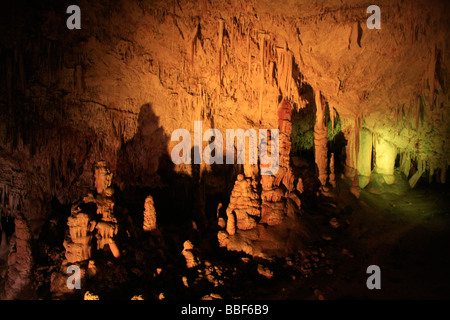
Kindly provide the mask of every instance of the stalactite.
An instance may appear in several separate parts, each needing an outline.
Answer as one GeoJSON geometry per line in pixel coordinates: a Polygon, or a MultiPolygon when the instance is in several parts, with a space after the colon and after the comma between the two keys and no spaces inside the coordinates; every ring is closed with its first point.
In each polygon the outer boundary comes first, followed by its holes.
{"type": "Polygon", "coordinates": [[[292,53],[285,49],[278,49],[278,86],[281,91],[285,97],[289,97],[291,87],[292,71],[292,66],[293,58],[292,53]]]}
{"type": "Polygon", "coordinates": [[[200,25],[198,24],[196,24],[196,26],[193,32],[192,31],[191,42],[191,64],[192,69],[194,65],[194,57],[196,53],[197,49],[197,45],[198,41],[200,25]]]}
{"type": "Polygon", "coordinates": [[[248,30],[247,37],[247,47],[248,63],[248,77],[250,77],[251,69],[251,58],[250,41],[250,33],[248,30]]]}
{"type": "Polygon", "coordinates": [[[260,120],[259,118],[260,124],[262,120],[263,110],[262,104],[263,100],[264,80],[264,56],[265,48],[264,50],[265,44],[265,35],[260,33],[259,37],[260,57],[261,72],[260,77],[260,87],[259,102],[260,120]]]}
{"type": "Polygon", "coordinates": [[[223,48],[223,37],[224,25],[224,21],[223,19],[219,19],[219,36],[218,40],[219,56],[219,88],[223,87],[222,86],[222,68],[223,48]]]}
{"type": "Polygon", "coordinates": [[[406,177],[407,179],[409,176],[409,175],[411,164],[411,157],[409,152],[403,152],[401,153],[401,157],[400,166],[401,170],[406,177]]]}

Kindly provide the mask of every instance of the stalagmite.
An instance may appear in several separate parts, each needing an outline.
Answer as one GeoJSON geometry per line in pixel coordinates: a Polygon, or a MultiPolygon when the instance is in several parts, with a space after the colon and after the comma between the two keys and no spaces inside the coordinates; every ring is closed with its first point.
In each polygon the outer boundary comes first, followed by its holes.
{"type": "Polygon", "coordinates": [[[96,237],[97,239],[97,249],[103,249],[105,245],[108,245],[113,255],[117,258],[120,256],[120,252],[114,239],[118,232],[118,223],[114,213],[114,207],[115,205],[113,197],[114,193],[114,189],[111,187],[113,175],[107,167],[106,161],[102,161],[96,162],[94,174],[95,183],[94,183],[97,193],[95,196],[93,194],[89,194],[82,200],[86,203],[94,202],[97,206],[97,214],[101,216],[101,220],[96,224],[95,229],[97,229],[96,237]]]}
{"type": "Polygon", "coordinates": [[[9,255],[8,258],[8,273],[7,280],[5,284],[5,296],[7,300],[15,299],[18,298],[22,291],[29,286],[31,273],[34,262],[32,255],[31,243],[32,235],[27,221],[24,217],[22,213],[18,213],[15,219],[15,232],[10,241],[9,255]]]}
{"type": "Polygon", "coordinates": [[[370,178],[372,169],[372,143],[373,139],[372,134],[368,129],[364,128],[360,131],[359,144],[359,149],[357,159],[357,170],[358,174],[359,186],[362,190],[370,182],[370,178]]]}
{"type": "Polygon", "coordinates": [[[314,129],[314,139],[315,161],[318,169],[322,192],[326,189],[327,172],[327,131],[324,120],[325,116],[325,106],[322,104],[320,91],[316,91],[315,94],[316,111],[316,115],[314,129]]]}
{"type": "Polygon", "coordinates": [[[234,235],[236,230],[236,225],[235,216],[233,212],[228,210],[227,215],[226,230],[229,235],[234,235]]]}
{"type": "Polygon", "coordinates": [[[0,228],[1,235],[0,246],[0,256],[1,258],[2,254],[7,252],[8,250],[8,243],[7,239],[6,232],[0,228]]]}
{"type": "Polygon", "coordinates": [[[156,229],[157,227],[156,211],[154,205],[154,201],[152,196],[148,196],[145,200],[144,207],[144,213],[143,230],[146,231],[151,231],[156,229]]]}
{"type": "Polygon", "coordinates": [[[356,146],[356,141],[354,131],[355,131],[354,127],[350,127],[344,131],[345,137],[347,141],[347,143],[345,147],[345,154],[346,156],[344,172],[345,176],[346,177],[353,180],[354,177],[357,172],[356,167],[357,167],[356,146]]]}
{"type": "Polygon", "coordinates": [[[330,162],[330,170],[329,181],[333,188],[336,188],[336,178],[335,174],[334,159],[334,153],[331,153],[330,162]]]}
{"type": "Polygon", "coordinates": [[[78,262],[90,259],[91,255],[91,243],[93,236],[92,232],[95,226],[95,221],[91,221],[89,217],[86,213],[81,212],[81,210],[78,206],[74,205],[71,210],[71,215],[68,219],[67,225],[69,226],[69,233],[64,241],[63,245],[66,250],[65,256],[68,262],[71,263],[78,262]]]}
{"type": "Polygon", "coordinates": [[[395,181],[394,172],[396,156],[397,156],[397,147],[384,139],[378,136],[375,140],[375,167],[374,169],[376,173],[382,174],[384,179],[387,184],[393,184],[395,181]]]}
{"type": "Polygon", "coordinates": [[[297,182],[296,189],[301,195],[304,191],[303,181],[300,177],[297,182]]]}
{"type": "Polygon", "coordinates": [[[186,264],[187,268],[191,268],[196,267],[199,263],[198,259],[194,254],[193,249],[194,251],[194,247],[190,240],[186,240],[183,245],[182,255],[184,256],[186,260],[186,264]]]}
{"type": "Polygon", "coordinates": [[[238,176],[231,194],[229,206],[226,211],[229,220],[230,220],[230,216],[233,212],[236,216],[236,226],[238,229],[245,230],[252,229],[256,224],[255,218],[259,218],[261,213],[259,202],[259,196],[253,189],[251,178],[245,179],[243,175],[239,174],[238,176]]]}

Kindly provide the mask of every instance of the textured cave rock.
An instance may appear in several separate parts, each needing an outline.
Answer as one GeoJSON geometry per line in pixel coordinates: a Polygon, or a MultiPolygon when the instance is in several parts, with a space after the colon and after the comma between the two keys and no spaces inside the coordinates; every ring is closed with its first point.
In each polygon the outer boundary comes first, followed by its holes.
{"type": "MultiPolygon", "coordinates": [[[[341,118],[344,130],[367,130],[394,145],[401,154],[409,154],[415,168],[423,161],[426,173],[440,181],[445,179],[450,150],[447,142],[448,100],[448,3],[436,1],[429,4],[421,1],[381,1],[382,25],[381,30],[368,30],[365,25],[367,15],[362,2],[352,1],[345,5],[338,1],[312,3],[301,1],[284,2],[276,5],[266,0],[255,3],[208,1],[204,6],[182,1],[174,7],[161,1],[142,2],[125,0],[114,5],[79,2],[83,12],[83,29],[71,33],[65,26],[64,4],[55,2],[18,11],[12,3],[8,5],[21,19],[4,19],[2,38],[1,67],[7,77],[2,79],[1,164],[0,179],[3,192],[2,208],[13,214],[20,207],[34,229],[38,229],[48,214],[48,203],[54,197],[66,205],[76,200],[88,190],[91,169],[95,161],[107,158],[120,186],[161,184],[158,173],[161,156],[171,149],[170,133],[177,128],[193,129],[192,120],[201,120],[220,130],[227,128],[249,128],[260,122],[261,128],[276,128],[279,93],[291,100],[295,109],[304,106],[303,85],[310,85],[341,118]],[[354,127],[355,121],[361,123],[360,129],[354,127]],[[41,14],[33,18],[35,9],[41,14]],[[37,29],[41,36],[34,37],[37,29]]],[[[178,166],[175,170],[190,170],[178,166]]]]}
{"type": "Polygon", "coordinates": [[[5,298],[9,300],[19,298],[23,291],[28,289],[31,282],[32,269],[34,264],[31,245],[32,237],[31,231],[27,221],[20,212],[15,219],[15,232],[10,241],[8,260],[8,271],[7,280],[5,286],[5,298]]]}
{"type": "MultiPolygon", "coordinates": [[[[11,262],[8,274],[12,278],[22,273],[25,287],[33,259],[28,245],[19,238],[11,221],[26,221],[32,238],[38,239],[49,225],[55,225],[71,236],[66,239],[55,237],[66,251],[66,260],[52,277],[50,291],[59,296],[65,293],[66,268],[69,262],[81,264],[84,278],[92,251],[109,247],[114,257],[121,256],[120,242],[116,244],[122,220],[130,222],[132,215],[117,215],[116,192],[123,201],[140,203],[129,212],[138,212],[140,229],[154,230],[158,213],[158,226],[172,223],[182,228],[193,221],[200,227],[187,231],[193,239],[206,230],[215,234],[220,246],[261,257],[281,256],[302,248],[312,235],[301,217],[302,198],[317,193],[309,187],[320,188],[325,195],[332,195],[341,162],[352,193],[358,198],[363,189],[375,193],[402,188],[414,188],[420,181],[446,183],[450,161],[449,55],[450,5],[445,1],[424,1],[380,0],[382,28],[370,30],[366,26],[368,3],[360,0],[340,1],[227,1],[207,0],[200,3],[189,1],[78,1],[82,12],[82,30],[68,30],[65,25],[67,2],[52,0],[22,8],[19,3],[8,2],[0,12],[0,144],[0,216],[10,224],[2,226],[2,254],[18,255],[23,248],[23,265],[11,262]],[[173,130],[184,128],[194,137],[194,121],[202,121],[202,134],[209,129],[280,129],[280,169],[274,176],[261,176],[261,164],[248,164],[250,145],[246,149],[246,164],[173,164],[170,158],[171,150],[179,142],[170,140],[173,130]],[[298,175],[291,166],[295,154],[293,136],[313,150],[315,182],[298,175]],[[96,215],[79,211],[70,212],[72,204],[96,204],[96,215]],[[343,153],[331,149],[336,141],[334,134],[341,134],[343,153]],[[220,230],[213,229],[208,222],[211,216],[218,217],[220,230]],[[144,200],[150,193],[155,202],[149,206],[144,200]],[[296,133],[299,122],[307,129],[296,133]]],[[[8,298],[17,294],[10,280],[8,298]]],[[[139,240],[137,231],[128,237],[139,240]]],[[[202,150],[209,144],[203,140],[202,150]]]]}

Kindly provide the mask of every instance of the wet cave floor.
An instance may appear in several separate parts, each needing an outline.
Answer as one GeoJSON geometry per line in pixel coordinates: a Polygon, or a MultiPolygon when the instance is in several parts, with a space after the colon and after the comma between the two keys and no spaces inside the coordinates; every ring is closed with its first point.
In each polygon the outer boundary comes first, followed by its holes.
{"type": "MultiPolygon", "coordinates": [[[[89,291],[104,299],[130,299],[137,294],[146,299],[200,299],[204,298],[245,299],[433,299],[450,298],[450,276],[448,269],[450,262],[450,217],[448,207],[450,192],[448,186],[419,184],[415,189],[396,193],[371,193],[369,187],[362,191],[358,201],[349,191],[351,182],[342,178],[338,179],[334,197],[318,196],[307,188],[314,180],[310,168],[304,168],[302,173],[306,191],[302,194],[302,219],[314,228],[314,241],[305,245],[304,249],[289,256],[267,260],[252,257],[242,252],[231,252],[218,247],[215,225],[205,232],[199,233],[187,222],[181,225],[166,221],[156,232],[142,233],[129,228],[120,240],[122,255],[119,259],[113,258],[109,250],[94,251],[92,258],[95,262],[96,274],[86,278],[82,290],[56,297],[50,293],[50,274],[60,268],[64,252],[62,246],[53,247],[41,241],[37,247],[42,258],[37,260],[33,281],[34,291],[27,294],[23,298],[36,299],[82,299],[85,292],[89,291]],[[198,267],[187,269],[184,258],[181,254],[183,242],[188,239],[194,243],[201,262],[198,267]],[[368,265],[378,265],[381,271],[381,289],[369,290],[366,285],[368,265]]],[[[127,201],[134,202],[131,195],[127,201]]]]}

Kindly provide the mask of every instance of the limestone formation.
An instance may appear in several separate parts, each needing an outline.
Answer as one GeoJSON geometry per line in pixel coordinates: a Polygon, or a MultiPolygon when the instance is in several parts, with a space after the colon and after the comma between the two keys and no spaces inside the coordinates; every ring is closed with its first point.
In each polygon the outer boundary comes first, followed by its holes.
{"type": "Polygon", "coordinates": [[[89,291],[86,291],[84,295],[84,300],[99,300],[99,296],[94,294],[89,291]]]}
{"type": "MultiPolygon", "coordinates": [[[[107,165],[106,161],[102,160],[96,163],[94,172],[95,186],[98,195],[103,194],[104,194],[111,185],[112,183],[112,179],[113,175],[108,168],[107,165]]],[[[112,191],[107,191],[110,192],[112,191]]]]}
{"type": "Polygon", "coordinates": [[[27,221],[24,217],[22,213],[18,213],[15,219],[15,232],[13,236],[10,240],[10,243],[8,259],[8,274],[5,286],[5,296],[7,300],[19,298],[22,291],[30,285],[30,277],[34,261],[33,261],[31,245],[32,235],[27,221]]]}
{"type": "Polygon", "coordinates": [[[196,267],[199,263],[198,259],[194,254],[194,247],[190,240],[186,240],[183,245],[182,255],[184,256],[186,260],[186,264],[187,268],[191,268],[196,267]]]}
{"type": "MultiPolygon", "coordinates": [[[[253,189],[251,178],[244,178],[245,175],[239,174],[236,181],[230,197],[230,202],[226,212],[229,219],[234,212],[236,220],[236,228],[243,230],[248,230],[253,228],[257,224],[255,219],[259,218],[261,213],[259,201],[259,195],[253,189]]],[[[230,230],[232,230],[232,226],[230,226],[230,230]]]]}
{"type": "MultiPolygon", "coordinates": [[[[286,200],[285,195],[289,196],[294,190],[294,182],[295,178],[292,172],[290,161],[291,140],[292,126],[291,119],[293,110],[291,104],[284,98],[278,109],[279,141],[279,168],[277,173],[273,176],[265,175],[261,177],[261,182],[262,190],[261,197],[262,201],[261,208],[261,218],[260,223],[265,223],[269,225],[276,225],[282,223],[286,212],[286,200]]],[[[296,198],[296,203],[301,204],[296,198]]]]}
{"type": "Polygon", "coordinates": [[[236,220],[234,212],[228,210],[227,215],[226,230],[229,235],[234,235],[236,231],[236,220]]]}
{"type": "Polygon", "coordinates": [[[95,226],[97,231],[95,235],[97,239],[97,250],[103,249],[107,245],[108,245],[114,257],[120,257],[120,251],[114,239],[118,232],[118,223],[114,213],[114,209],[115,203],[113,197],[114,193],[114,189],[111,187],[113,175],[107,167],[106,162],[102,160],[96,163],[94,172],[95,186],[97,193],[95,196],[90,194],[84,198],[84,202],[94,202],[97,206],[97,214],[101,216],[100,221],[95,226]]]}
{"type": "Polygon", "coordinates": [[[229,232],[222,230],[220,230],[217,235],[220,248],[221,247],[226,247],[229,241],[229,236],[230,236],[229,232]]]}
{"type": "Polygon", "coordinates": [[[336,179],[335,172],[334,157],[334,153],[331,153],[330,162],[330,166],[329,164],[330,169],[329,180],[330,184],[334,187],[332,188],[336,188],[336,179]]]}
{"type": "Polygon", "coordinates": [[[144,207],[144,213],[143,230],[146,231],[151,231],[156,229],[157,227],[156,211],[154,205],[154,201],[152,196],[148,196],[145,200],[144,207]]]}
{"type": "Polygon", "coordinates": [[[262,186],[262,192],[261,196],[262,200],[261,211],[261,223],[266,223],[269,225],[275,225],[281,223],[283,219],[285,212],[284,197],[284,193],[282,187],[274,185],[275,177],[266,175],[268,176],[262,176],[261,182],[262,186]]]}
{"type": "Polygon", "coordinates": [[[383,175],[384,179],[387,184],[393,184],[395,181],[394,172],[395,164],[397,153],[397,147],[391,143],[381,137],[377,137],[374,144],[375,150],[375,166],[374,171],[378,173],[383,175]]]}
{"type": "Polygon", "coordinates": [[[304,191],[303,181],[300,177],[297,182],[296,189],[301,195],[304,191]]]}
{"type": "MultiPolygon", "coordinates": [[[[283,238],[280,234],[288,235],[293,224],[298,224],[301,229],[298,213],[301,205],[300,195],[303,191],[303,184],[301,178],[295,184],[295,178],[290,163],[291,137],[292,127],[291,118],[293,110],[290,103],[287,99],[283,99],[279,106],[278,113],[279,137],[279,166],[277,172],[273,175],[259,174],[270,165],[260,162],[258,175],[247,166],[248,173],[238,175],[231,194],[229,206],[226,211],[227,215],[226,230],[220,230],[217,235],[220,248],[226,246],[228,250],[241,251],[251,255],[266,257],[268,252],[277,254],[291,250],[295,250],[291,244],[287,246],[283,239],[289,239],[289,237],[283,238]],[[278,225],[282,226],[272,229],[270,227],[278,225]]],[[[272,147],[272,136],[264,141],[267,145],[267,153],[273,152],[272,147]]],[[[299,238],[301,234],[297,234],[292,237],[299,238]]]]}
{"type": "Polygon", "coordinates": [[[78,205],[74,205],[71,210],[71,214],[68,220],[67,224],[69,228],[69,232],[63,244],[66,250],[65,256],[69,263],[80,262],[91,258],[91,252],[93,233],[95,225],[95,221],[91,220],[88,214],[82,212],[78,205]]]}
{"type": "Polygon", "coordinates": [[[327,131],[324,120],[325,120],[325,106],[321,100],[321,95],[320,91],[315,92],[316,118],[314,128],[314,141],[315,161],[318,169],[319,175],[319,179],[321,184],[322,190],[326,188],[327,172],[327,131]]]}
{"type": "Polygon", "coordinates": [[[359,139],[359,148],[356,167],[358,175],[359,185],[361,189],[365,188],[370,181],[370,179],[372,168],[372,145],[373,137],[371,132],[367,128],[362,128],[359,139]]]}

